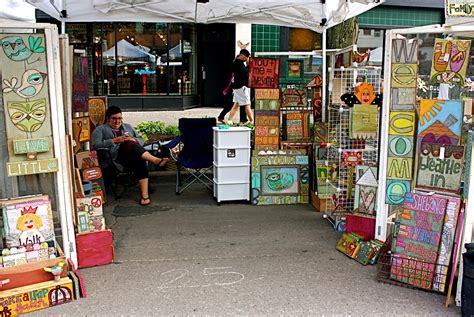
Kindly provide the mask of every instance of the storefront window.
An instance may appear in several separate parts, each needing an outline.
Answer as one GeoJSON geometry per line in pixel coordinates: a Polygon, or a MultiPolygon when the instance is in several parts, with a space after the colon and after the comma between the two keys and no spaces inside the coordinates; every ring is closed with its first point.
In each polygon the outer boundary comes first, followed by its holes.
{"type": "Polygon", "coordinates": [[[119,22],[88,25],[84,24],[70,24],[71,36],[74,42],[82,44],[90,43],[91,47],[92,62],[94,66],[94,94],[105,95],[188,95],[196,93],[194,86],[195,78],[195,30],[193,25],[186,25],[162,23],[119,22]],[[88,34],[87,27],[91,28],[92,39],[88,42],[84,34],[88,34]]]}

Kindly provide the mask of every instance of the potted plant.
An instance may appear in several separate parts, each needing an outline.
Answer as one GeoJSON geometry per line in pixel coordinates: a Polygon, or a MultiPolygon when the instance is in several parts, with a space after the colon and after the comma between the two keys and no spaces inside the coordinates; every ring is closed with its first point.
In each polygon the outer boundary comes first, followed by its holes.
{"type": "Polygon", "coordinates": [[[145,141],[145,143],[151,143],[159,141],[163,141],[170,140],[179,135],[179,128],[174,125],[167,125],[163,122],[159,121],[145,121],[138,124],[135,128],[145,141]]]}

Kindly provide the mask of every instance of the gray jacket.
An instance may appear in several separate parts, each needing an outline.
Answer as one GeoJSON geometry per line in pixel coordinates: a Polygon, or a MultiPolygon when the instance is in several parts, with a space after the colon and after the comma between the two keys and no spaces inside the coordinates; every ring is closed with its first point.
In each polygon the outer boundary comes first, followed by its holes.
{"type": "MultiPolygon", "coordinates": [[[[116,162],[118,155],[119,148],[120,144],[114,144],[112,140],[115,137],[112,129],[109,124],[105,123],[95,128],[92,134],[92,149],[95,150],[104,149],[108,149],[113,162],[121,170],[123,169],[121,165],[116,162]]],[[[122,123],[121,127],[122,135],[126,132],[137,140],[140,145],[144,146],[144,140],[131,125],[126,123],[122,123]]]]}

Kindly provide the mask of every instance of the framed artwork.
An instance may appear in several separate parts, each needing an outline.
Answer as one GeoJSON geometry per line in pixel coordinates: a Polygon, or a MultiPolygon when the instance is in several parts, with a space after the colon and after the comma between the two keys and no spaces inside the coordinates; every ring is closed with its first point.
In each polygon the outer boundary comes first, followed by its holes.
{"type": "Polygon", "coordinates": [[[269,195],[300,195],[299,177],[300,173],[299,170],[299,166],[280,166],[270,165],[268,166],[261,166],[261,177],[262,179],[261,184],[262,194],[269,195]]]}
{"type": "Polygon", "coordinates": [[[294,80],[298,81],[303,79],[304,69],[304,60],[300,59],[294,60],[296,59],[292,59],[287,61],[286,68],[286,80],[294,80]]]}

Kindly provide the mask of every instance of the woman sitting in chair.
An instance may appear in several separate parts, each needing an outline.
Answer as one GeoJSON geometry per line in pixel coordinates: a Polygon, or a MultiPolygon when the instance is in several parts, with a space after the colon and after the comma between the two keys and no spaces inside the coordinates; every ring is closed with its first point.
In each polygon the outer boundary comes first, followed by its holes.
{"type": "Polygon", "coordinates": [[[123,118],[121,108],[114,106],[110,106],[106,112],[106,123],[99,126],[93,131],[92,138],[92,145],[93,149],[108,149],[113,162],[120,171],[125,167],[132,171],[137,179],[141,196],[140,201],[140,205],[148,205],[151,203],[148,190],[149,176],[146,161],[161,167],[166,165],[168,159],[156,157],[143,148],[144,143],[143,139],[130,124],[122,122],[123,118]]]}

